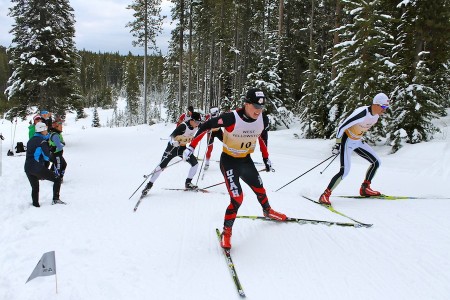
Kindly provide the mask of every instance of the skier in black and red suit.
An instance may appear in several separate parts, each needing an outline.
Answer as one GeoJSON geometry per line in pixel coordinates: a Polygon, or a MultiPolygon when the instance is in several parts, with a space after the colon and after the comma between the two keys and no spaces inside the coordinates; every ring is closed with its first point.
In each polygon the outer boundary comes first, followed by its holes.
{"type": "Polygon", "coordinates": [[[260,147],[267,172],[271,171],[271,164],[267,147],[267,130],[269,123],[267,116],[263,116],[262,112],[266,99],[264,93],[259,89],[252,88],[248,90],[243,107],[234,111],[224,113],[217,117],[212,118],[203,124],[190,144],[183,153],[183,158],[188,160],[198,143],[209,129],[221,127],[225,129],[223,133],[223,150],[220,161],[220,166],[231,200],[226,210],[224,220],[224,224],[221,241],[221,246],[226,249],[231,249],[231,242],[232,228],[239,208],[243,201],[243,193],[239,179],[242,179],[252,189],[263,209],[263,213],[266,217],[277,220],[282,221],[286,220],[286,215],[275,211],[270,206],[262,181],[250,155],[255,149],[257,140],[259,140],[260,147]]]}

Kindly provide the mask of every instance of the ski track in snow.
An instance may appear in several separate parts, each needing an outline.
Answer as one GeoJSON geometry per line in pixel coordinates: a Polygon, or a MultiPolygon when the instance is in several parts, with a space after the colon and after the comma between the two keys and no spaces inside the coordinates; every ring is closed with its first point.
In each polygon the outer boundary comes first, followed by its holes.
{"type": "MultiPolygon", "coordinates": [[[[67,205],[51,205],[51,183],[41,181],[40,210],[31,206],[29,183],[23,171],[24,156],[7,157],[10,126],[4,120],[0,128],[7,139],[3,144],[0,193],[2,200],[0,240],[0,299],[235,299],[239,298],[226,265],[214,229],[223,227],[223,217],[229,201],[224,184],[210,188],[211,193],[170,191],[163,188],[183,188],[189,166],[185,161],[166,169],[134,213],[133,209],[142,189],[130,200],[131,194],[159,162],[167,143],[158,138],[168,136],[174,128],[173,124],[122,128],[89,128],[90,120],[73,121],[73,116],[69,115],[65,132],[68,169],[61,191],[61,198],[67,205]],[[56,250],[58,292],[56,296],[54,276],[37,278],[24,284],[43,252],[56,250]]],[[[450,233],[449,229],[450,199],[430,199],[437,196],[446,197],[450,173],[449,139],[406,146],[396,154],[390,156],[388,146],[376,147],[383,161],[372,186],[386,194],[420,196],[424,199],[390,201],[386,200],[331,198],[335,209],[361,222],[375,224],[370,229],[306,224],[268,222],[259,220],[237,219],[233,228],[232,255],[238,275],[248,299],[450,299],[450,233]]],[[[269,148],[276,173],[260,173],[273,208],[292,217],[347,222],[351,221],[304,199],[301,195],[317,198],[338,168],[337,160],[322,174],[327,162],[279,191],[274,191],[329,156],[331,141],[293,139],[293,129],[269,133],[269,148]]],[[[335,195],[356,195],[368,164],[354,154],[352,161],[352,170],[335,191],[335,195]]],[[[244,200],[238,215],[262,215],[262,210],[251,190],[244,184],[244,200]]],[[[197,181],[200,188],[224,181],[217,164],[211,164],[203,180],[197,181]]],[[[17,127],[16,142],[28,132],[24,122],[17,127]]],[[[221,145],[216,141],[212,159],[220,159],[221,145]]],[[[254,161],[261,161],[257,150],[253,155],[254,161]]]]}

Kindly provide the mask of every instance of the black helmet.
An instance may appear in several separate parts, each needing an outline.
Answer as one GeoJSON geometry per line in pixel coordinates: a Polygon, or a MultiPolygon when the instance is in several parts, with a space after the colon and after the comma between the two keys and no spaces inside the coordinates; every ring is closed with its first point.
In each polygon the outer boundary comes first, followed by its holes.
{"type": "Polygon", "coordinates": [[[199,121],[199,122],[201,121],[201,117],[200,113],[196,112],[192,112],[191,117],[191,119],[195,121],[199,121]]]}
{"type": "Polygon", "coordinates": [[[263,91],[260,89],[256,88],[252,88],[248,90],[245,98],[245,102],[248,103],[254,104],[255,106],[259,106],[259,108],[261,108],[265,105],[266,99],[266,98],[263,91]]]}

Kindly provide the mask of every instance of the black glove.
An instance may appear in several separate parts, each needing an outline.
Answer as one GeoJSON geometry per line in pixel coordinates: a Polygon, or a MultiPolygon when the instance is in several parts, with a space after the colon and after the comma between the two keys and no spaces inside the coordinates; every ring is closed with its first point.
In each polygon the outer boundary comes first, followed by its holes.
{"type": "Polygon", "coordinates": [[[340,143],[339,145],[338,143],[334,145],[332,149],[332,154],[334,155],[338,155],[340,152],[340,143]]]}
{"type": "Polygon", "coordinates": [[[266,172],[270,172],[272,168],[271,163],[271,161],[267,158],[263,158],[263,162],[264,162],[266,168],[266,172]]]}

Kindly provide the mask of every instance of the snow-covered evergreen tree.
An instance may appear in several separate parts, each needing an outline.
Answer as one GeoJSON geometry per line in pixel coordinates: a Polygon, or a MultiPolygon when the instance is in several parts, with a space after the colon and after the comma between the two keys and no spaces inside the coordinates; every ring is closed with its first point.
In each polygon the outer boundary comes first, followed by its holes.
{"type": "Polygon", "coordinates": [[[51,111],[60,115],[64,115],[66,110],[80,106],[80,101],[77,64],[78,56],[75,47],[74,40],[75,30],[74,26],[75,22],[73,11],[68,0],[12,0],[14,6],[10,9],[9,16],[13,17],[15,21],[11,31],[14,36],[10,49],[13,73],[8,81],[8,86],[5,92],[9,100],[14,102],[14,109],[9,113],[24,116],[30,112],[30,107],[34,106],[51,111]]]}
{"type": "Polygon", "coordinates": [[[337,126],[340,121],[359,106],[371,104],[374,95],[380,92],[389,93],[389,75],[391,66],[389,54],[393,44],[392,38],[386,29],[387,24],[391,21],[392,17],[383,13],[380,0],[369,1],[365,0],[342,0],[345,24],[337,29],[341,42],[335,46],[337,52],[334,58],[334,65],[337,70],[337,76],[331,83],[332,96],[331,109],[336,115],[330,117],[334,120],[333,127],[337,126]]]}
{"type": "Polygon", "coordinates": [[[95,107],[93,113],[92,127],[101,127],[100,121],[98,113],[97,107],[95,107]]]}
{"type": "MultiPolygon", "coordinates": [[[[292,120],[292,115],[284,106],[284,98],[287,96],[282,93],[281,84],[283,70],[280,70],[280,57],[279,48],[280,42],[278,32],[276,31],[269,30],[269,25],[266,25],[267,31],[265,32],[266,40],[266,44],[256,71],[252,72],[247,75],[247,88],[253,87],[262,89],[265,93],[267,98],[266,112],[271,115],[271,127],[273,130],[277,126],[285,126],[289,129],[289,124],[292,120]]],[[[273,2],[266,9],[272,12],[276,10],[276,6],[273,2]]]]}
{"type": "MultiPolygon", "coordinates": [[[[437,129],[431,122],[433,118],[443,115],[446,101],[443,97],[442,79],[437,78],[446,73],[445,64],[445,51],[443,54],[441,49],[447,49],[447,59],[449,46],[447,41],[441,40],[441,45],[428,46],[429,36],[438,35],[442,29],[442,22],[437,27],[433,16],[440,15],[443,11],[448,13],[450,8],[447,2],[447,7],[427,2],[415,0],[403,1],[397,7],[402,12],[398,31],[397,42],[393,56],[396,62],[395,73],[397,83],[393,92],[392,117],[389,123],[389,138],[394,152],[401,148],[403,143],[416,143],[429,140],[437,129]]],[[[450,22],[447,15],[447,25],[450,22]]]]}
{"type": "Polygon", "coordinates": [[[139,99],[140,95],[139,82],[137,74],[137,69],[136,62],[130,52],[127,58],[125,70],[124,81],[126,93],[127,107],[127,112],[129,116],[129,125],[134,125],[138,123],[139,99]]]}

